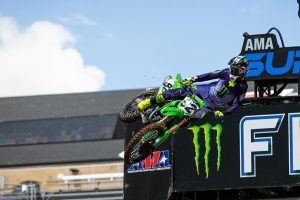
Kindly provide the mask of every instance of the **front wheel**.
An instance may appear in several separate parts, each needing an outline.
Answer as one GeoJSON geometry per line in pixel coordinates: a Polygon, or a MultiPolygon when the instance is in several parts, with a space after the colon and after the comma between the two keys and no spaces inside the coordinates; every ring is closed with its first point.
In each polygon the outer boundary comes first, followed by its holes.
{"type": "Polygon", "coordinates": [[[148,125],[143,128],[130,140],[125,149],[124,156],[125,161],[129,164],[135,163],[140,161],[144,159],[152,153],[154,149],[153,145],[152,145],[155,140],[156,139],[164,133],[164,132],[163,128],[155,123],[153,123],[148,125]]]}
{"type": "Polygon", "coordinates": [[[146,91],[138,95],[131,99],[128,103],[124,104],[119,114],[120,119],[125,122],[132,122],[137,120],[140,119],[140,113],[137,106],[139,102],[140,102],[145,99],[149,98],[155,95],[156,94],[158,90],[156,89],[152,89],[148,91],[146,91]]]}

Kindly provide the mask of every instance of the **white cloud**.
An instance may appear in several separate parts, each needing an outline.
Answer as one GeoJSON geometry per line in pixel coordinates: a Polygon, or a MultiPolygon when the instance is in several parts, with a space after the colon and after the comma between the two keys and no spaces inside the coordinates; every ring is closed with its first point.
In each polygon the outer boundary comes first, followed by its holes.
{"type": "Polygon", "coordinates": [[[86,65],[80,53],[74,47],[75,39],[73,35],[61,25],[46,21],[37,21],[24,30],[20,30],[18,25],[12,18],[6,17],[0,17],[0,97],[13,96],[36,95],[47,94],[70,93],[97,91],[101,89],[105,81],[105,73],[100,69],[95,66],[86,65]]]}
{"type": "Polygon", "coordinates": [[[113,39],[115,37],[113,33],[107,32],[103,32],[101,33],[103,37],[110,39],[113,39]]]}
{"type": "Polygon", "coordinates": [[[75,24],[80,25],[95,26],[96,24],[97,23],[92,20],[79,13],[74,13],[69,16],[61,17],[59,17],[59,19],[61,22],[75,24]]]}

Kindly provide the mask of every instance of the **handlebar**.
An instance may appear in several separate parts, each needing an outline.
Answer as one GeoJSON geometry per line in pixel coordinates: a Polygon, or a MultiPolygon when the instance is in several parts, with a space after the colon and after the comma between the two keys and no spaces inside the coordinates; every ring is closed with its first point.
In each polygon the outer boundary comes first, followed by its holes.
{"type": "Polygon", "coordinates": [[[194,93],[192,89],[192,85],[188,84],[183,84],[183,86],[189,93],[194,94],[194,93]]]}

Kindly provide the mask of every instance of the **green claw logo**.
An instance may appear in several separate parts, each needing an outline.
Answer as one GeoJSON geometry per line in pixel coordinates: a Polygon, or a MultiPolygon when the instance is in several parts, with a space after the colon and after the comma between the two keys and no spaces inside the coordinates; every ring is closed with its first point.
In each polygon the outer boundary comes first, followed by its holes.
{"type": "Polygon", "coordinates": [[[218,96],[221,98],[222,98],[229,94],[230,92],[226,86],[224,85],[223,85],[218,92],[218,96]]]}
{"type": "Polygon", "coordinates": [[[205,152],[204,157],[205,165],[206,179],[208,178],[209,174],[209,156],[211,148],[211,130],[214,130],[216,133],[217,154],[217,171],[219,171],[221,162],[221,150],[222,150],[221,146],[221,142],[222,126],[218,124],[212,127],[212,125],[208,123],[207,123],[200,126],[196,126],[190,127],[187,129],[191,130],[194,136],[193,141],[195,149],[195,163],[197,171],[198,176],[199,174],[199,163],[200,153],[199,134],[201,129],[203,129],[205,141],[205,152]]]}

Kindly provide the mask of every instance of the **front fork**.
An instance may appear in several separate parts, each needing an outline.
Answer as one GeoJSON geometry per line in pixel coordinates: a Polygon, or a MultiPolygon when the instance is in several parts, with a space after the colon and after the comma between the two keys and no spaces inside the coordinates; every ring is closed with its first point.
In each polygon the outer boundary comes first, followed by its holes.
{"type": "MultiPolygon", "coordinates": [[[[165,132],[164,134],[156,139],[153,145],[156,148],[162,144],[163,142],[167,140],[170,135],[175,133],[175,131],[176,131],[187,122],[189,121],[190,117],[185,117],[182,121],[175,125],[170,129],[166,131],[165,132]]],[[[165,127],[165,124],[171,121],[173,118],[172,116],[168,116],[164,118],[160,121],[162,128],[163,127],[165,127]]]]}

